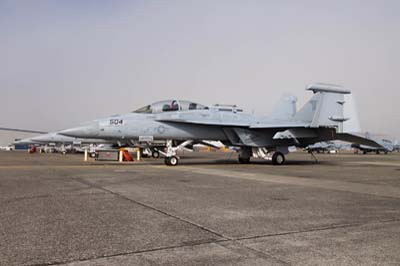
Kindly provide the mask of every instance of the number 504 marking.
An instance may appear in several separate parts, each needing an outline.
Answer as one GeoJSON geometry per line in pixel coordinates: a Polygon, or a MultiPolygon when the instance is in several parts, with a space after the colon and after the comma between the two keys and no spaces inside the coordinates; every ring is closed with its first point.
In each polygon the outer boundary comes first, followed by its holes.
{"type": "Polygon", "coordinates": [[[123,119],[110,119],[110,125],[122,125],[123,123],[123,119]]]}

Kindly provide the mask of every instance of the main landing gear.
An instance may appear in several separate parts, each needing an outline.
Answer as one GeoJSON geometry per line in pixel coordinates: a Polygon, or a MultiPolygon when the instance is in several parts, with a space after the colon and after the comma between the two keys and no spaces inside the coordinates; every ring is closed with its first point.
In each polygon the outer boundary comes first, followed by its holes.
{"type": "Polygon", "coordinates": [[[269,151],[264,148],[247,149],[245,148],[239,152],[238,160],[240,164],[247,164],[250,162],[250,158],[253,157],[257,158],[261,158],[272,162],[273,165],[283,165],[285,162],[285,157],[283,153],[278,151],[269,151]]]}
{"type": "Polygon", "coordinates": [[[285,156],[280,152],[274,152],[272,156],[272,164],[275,165],[283,165],[285,162],[285,156]]]}
{"type": "Polygon", "coordinates": [[[251,149],[247,149],[243,148],[239,153],[238,160],[240,164],[246,164],[250,163],[250,160],[253,153],[251,149]]]}

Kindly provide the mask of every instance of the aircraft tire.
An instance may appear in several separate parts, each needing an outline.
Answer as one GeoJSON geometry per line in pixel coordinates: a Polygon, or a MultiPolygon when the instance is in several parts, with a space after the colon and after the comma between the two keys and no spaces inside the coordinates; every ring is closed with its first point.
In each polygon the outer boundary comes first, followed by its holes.
{"type": "Polygon", "coordinates": [[[250,163],[250,157],[245,157],[239,156],[238,159],[239,163],[242,164],[246,164],[250,163]]]}
{"type": "Polygon", "coordinates": [[[241,149],[238,155],[238,160],[240,164],[248,164],[250,161],[251,155],[252,157],[252,152],[251,148],[244,148],[242,149],[241,149]]]}
{"type": "Polygon", "coordinates": [[[152,153],[152,157],[155,158],[159,158],[160,157],[160,153],[157,151],[153,151],[152,153]]]}
{"type": "Polygon", "coordinates": [[[169,166],[174,166],[178,165],[179,160],[178,157],[174,156],[170,156],[172,157],[166,157],[165,160],[165,164],[169,166]]]}
{"type": "Polygon", "coordinates": [[[280,152],[275,152],[272,157],[272,164],[275,165],[283,165],[285,162],[285,156],[280,152]]]}

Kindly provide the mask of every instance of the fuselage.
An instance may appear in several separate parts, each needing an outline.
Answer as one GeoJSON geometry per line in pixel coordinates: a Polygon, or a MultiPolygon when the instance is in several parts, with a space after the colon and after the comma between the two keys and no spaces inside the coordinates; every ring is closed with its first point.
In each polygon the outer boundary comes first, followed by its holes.
{"type": "Polygon", "coordinates": [[[228,113],[214,112],[207,109],[202,111],[186,111],[170,113],[154,114],[150,114],[132,113],[124,115],[110,117],[96,120],[84,126],[62,131],[65,135],[89,138],[98,138],[112,140],[122,140],[126,139],[139,140],[140,138],[151,137],[155,139],[194,140],[215,140],[226,141],[227,137],[222,127],[216,123],[223,121],[233,121],[231,122],[243,121],[243,125],[247,125],[252,122],[248,115],[236,113],[228,113]],[[215,121],[215,126],[211,125],[203,125],[200,123],[178,123],[162,121],[163,118],[168,117],[168,118],[175,117],[178,119],[183,116],[199,117],[199,122],[206,119],[207,121],[211,120],[215,121]]]}

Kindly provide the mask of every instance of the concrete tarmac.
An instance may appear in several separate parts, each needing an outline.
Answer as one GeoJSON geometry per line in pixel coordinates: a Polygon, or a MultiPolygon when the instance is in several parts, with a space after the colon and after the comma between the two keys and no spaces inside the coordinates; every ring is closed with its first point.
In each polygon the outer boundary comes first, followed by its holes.
{"type": "Polygon", "coordinates": [[[238,165],[235,153],[186,153],[177,167],[165,166],[162,159],[148,159],[132,163],[82,162],[83,155],[29,154],[22,152],[0,152],[0,265],[231,265],[400,265],[400,154],[378,155],[331,154],[317,156],[320,162],[316,165],[308,153],[294,153],[287,156],[287,165],[274,167],[268,162],[257,160],[247,165],[238,165]]]}

